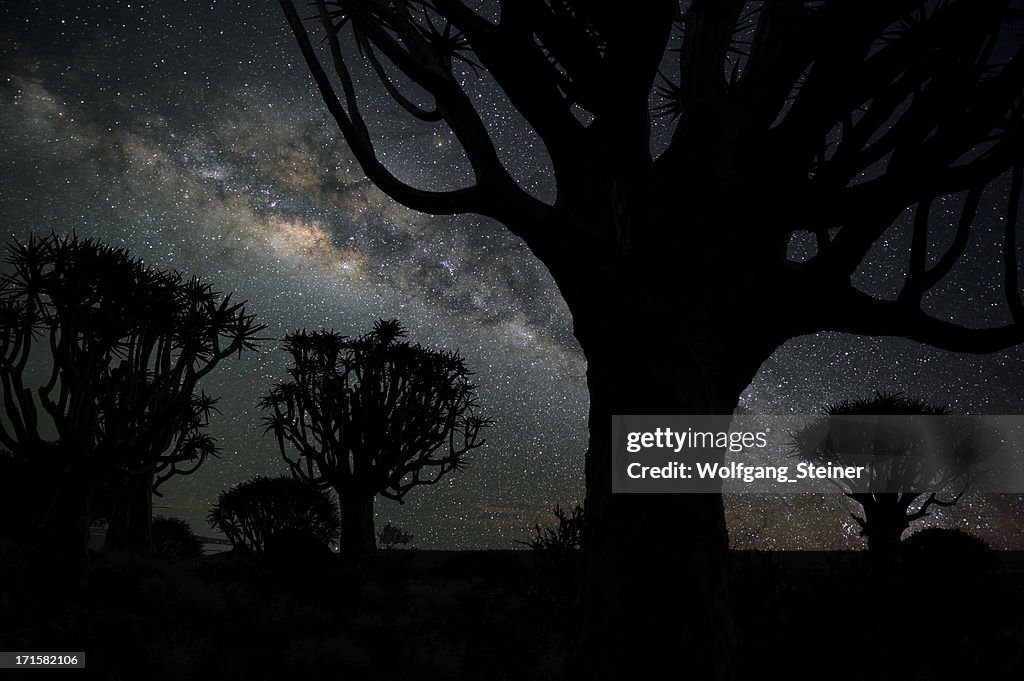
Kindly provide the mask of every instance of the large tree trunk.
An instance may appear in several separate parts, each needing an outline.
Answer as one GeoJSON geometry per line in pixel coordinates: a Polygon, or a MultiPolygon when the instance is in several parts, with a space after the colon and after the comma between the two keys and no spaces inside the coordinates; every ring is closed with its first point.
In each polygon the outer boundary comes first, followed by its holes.
{"type": "Polygon", "coordinates": [[[355,557],[376,550],[376,539],[374,523],[374,493],[359,489],[336,489],[340,503],[340,519],[341,523],[340,538],[340,550],[342,555],[348,557],[355,557]]]}
{"type": "Polygon", "coordinates": [[[590,441],[586,465],[586,523],[584,547],[584,574],[578,646],[570,662],[571,678],[582,680],[660,677],[666,675],[705,680],[735,679],[737,647],[728,587],[728,542],[721,494],[612,494],[612,416],[616,414],[716,414],[731,415],[743,390],[774,347],[748,335],[731,335],[729,327],[714,328],[696,306],[677,303],[661,315],[648,294],[637,292],[631,300],[620,290],[603,298],[595,294],[593,311],[574,310],[577,334],[587,357],[590,400],[590,441]]]}
{"type": "Polygon", "coordinates": [[[111,515],[107,531],[105,547],[109,549],[125,549],[147,557],[152,551],[152,499],[153,473],[129,477],[117,485],[112,505],[111,515]]]}
{"type": "Polygon", "coordinates": [[[903,533],[909,528],[906,507],[898,502],[901,495],[894,493],[882,493],[874,495],[876,501],[863,505],[864,517],[862,533],[867,542],[872,564],[887,569],[895,569],[900,561],[900,543],[903,533]]]}
{"type": "Polygon", "coordinates": [[[73,597],[83,592],[87,581],[89,562],[88,548],[90,539],[91,501],[94,484],[88,474],[74,473],[66,476],[62,481],[46,514],[40,539],[41,557],[40,575],[52,585],[49,594],[60,599],[73,597]]]}

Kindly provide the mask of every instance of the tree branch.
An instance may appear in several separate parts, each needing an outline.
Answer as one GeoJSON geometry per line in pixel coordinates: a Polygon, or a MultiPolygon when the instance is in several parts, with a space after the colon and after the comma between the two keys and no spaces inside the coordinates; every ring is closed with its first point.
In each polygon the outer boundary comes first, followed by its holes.
{"type": "Polygon", "coordinates": [[[925,343],[944,350],[976,354],[995,352],[1024,342],[1024,324],[1015,323],[992,328],[970,328],[951,322],[932,317],[916,306],[899,302],[876,299],[850,286],[845,292],[825,303],[826,310],[821,311],[819,330],[831,330],[871,336],[898,336],[925,343]]]}
{"type": "Polygon", "coordinates": [[[482,192],[478,187],[446,192],[430,192],[416,189],[401,182],[386,169],[378,160],[372,145],[363,141],[355,125],[334,91],[329,79],[320,62],[299,16],[290,0],[280,0],[281,6],[319,90],[330,112],[336,121],[354,155],[371,181],[393,199],[412,209],[436,215],[447,215],[468,212],[482,212],[482,192]]]}
{"type": "Polygon", "coordinates": [[[534,19],[550,13],[536,7],[538,3],[532,0],[521,7],[511,5],[503,9],[500,27],[485,20],[458,0],[433,0],[436,6],[467,38],[482,66],[493,76],[512,104],[539,135],[552,159],[557,174],[574,159],[582,142],[583,127],[570,111],[570,100],[561,90],[565,81],[534,41],[535,23],[544,25],[543,19],[534,19]]]}

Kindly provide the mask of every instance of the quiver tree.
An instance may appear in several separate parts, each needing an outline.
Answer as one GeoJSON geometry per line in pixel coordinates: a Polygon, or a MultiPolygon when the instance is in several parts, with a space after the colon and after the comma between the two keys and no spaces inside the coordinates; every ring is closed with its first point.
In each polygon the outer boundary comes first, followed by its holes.
{"type": "Polygon", "coordinates": [[[727,545],[720,495],[611,495],[610,417],[614,414],[730,414],[763,361],[788,338],[823,331],[906,337],[948,350],[982,353],[1006,348],[1024,341],[1024,311],[1019,292],[1016,234],[1024,164],[1021,105],[1024,60],[1019,33],[1021,12],[1005,0],[768,0],[655,0],[625,4],[603,0],[503,0],[478,4],[452,0],[323,0],[312,3],[313,38],[291,0],[280,3],[322,98],[368,178],[392,199],[413,209],[439,215],[471,213],[499,220],[546,265],[573,315],[574,331],[588,362],[591,437],[587,457],[584,597],[575,672],[582,677],[607,677],[661,670],[684,660],[696,678],[729,677],[735,655],[726,584],[727,545]],[[383,131],[364,115],[368,74],[376,74],[384,93],[412,118],[454,135],[472,177],[469,185],[431,192],[403,182],[385,165],[377,145],[383,131]],[[1006,211],[1000,255],[982,255],[1002,269],[1008,323],[979,329],[925,301],[970,250],[978,215],[993,210],[986,188],[1002,189],[998,207],[1006,211]],[[523,189],[502,161],[500,132],[517,127],[484,123],[494,112],[521,119],[539,139],[537,166],[551,164],[556,199],[546,202],[523,189]],[[906,215],[911,233],[902,283],[893,292],[857,288],[853,274],[870,263],[906,215]],[[700,589],[673,589],[652,600],[634,589],[666,583],[700,585],[700,589]],[[659,539],[679,535],[668,547],[659,539]]]}
{"type": "MultiPolygon", "coordinates": [[[[168,414],[171,434],[169,443],[160,455],[149,460],[139,459],[132,465],[118,466],[109,486],[111,494],[106,544],[107,548],[126,548],[141,553],[148,553],[151,542],[152,503],[153,495],[162,496],[158,488],[174,475],[187,475],[196,471],[209,456],[217,457],[220,451],[215,439],[206,431],[216,400],[201,392],[192,396],[187,406],[168,414]]],[[[119,405],[113,404],[114,413],[120,412],[119,405]]]]}
{"type": "Polygon", "coordinates": [[[858,477],[832,479],[844,495],[861,506],[861,513],[852,513],[870,550],[882,565],[891,565],[898,558],[901,537],[914,522],[928,516],[933,507],[947,507],[956,504],[979,474],[979,465],[987,453],[985,431],[971,419],[956,416],[948,406],[907,397],[899,393],[877,393],[871,398],[848,400],[828,405],[822,415],[793,435],[794,454],[802,460],[816,465],[865,466],[866,474],[858,477]]]}
{"type": "Polygon", "coordinates": [[[341,550],[350,556],[375,549],[374,499],[378,494],[401,503],[405,495],[415,486],[436,484],[447,472],[464,467],[469,451],[485,443],[478,435],[490,422],[476,414],[476,388],[469,380],[471,373],[458,353],[436,351],[400,340],[405,334],[398,321],[378,321],[368,334],[352,340],[330,331],[291,333],[284,340],[284,349],[291,355],[290,381],[276,385],[260,404],[267,413],[267,431],[275,434],[281,453],[295,475],[316,487],[332,487],[338,495],[341,511],[341,550]]]}
{"type": "Polygon", "coordinates": [[[31,462],[51,479],[56,490],[43,525],[43,543],[54,564],[65,566],[81,577],[87,563],[86,552],[93,491],[101,480],[143,480],[144,518],[134,526],[147,536],[150,520],[149,493],[155,474],[192,470],[178,467],[187,459],[200,463],[214,449],[202,431],[212,402],[196,390],[198,382],[228,356],[253,348],[258,327],[242,305],[213,291],[209,284],[145,266],[126,252],[88,239],[52,235],[9,245],[9,273],[0,278],[0,369],[5,415],[0,421],[0,442],[16,456],[31,462]]]}
{"type": "Polygon", "coordinates": [[[582,568],[581,553],[585,514],[583,507],[577,504],[570,511],[556,503],[553,513],[557,522],[554,526],[542,526],[538,523],[534,525],[534,536],[528,541],[517,541],[536,552],[533,560],[537,573],[530,590],[556,613],[565,608],[571,609],[578,595],[582,568]]]}

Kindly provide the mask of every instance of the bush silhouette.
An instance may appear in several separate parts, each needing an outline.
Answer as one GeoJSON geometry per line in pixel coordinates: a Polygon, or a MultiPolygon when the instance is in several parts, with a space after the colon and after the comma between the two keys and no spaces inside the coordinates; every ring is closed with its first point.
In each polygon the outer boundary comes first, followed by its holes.
{"type": "Polygon", "coordinates": [[[949,603],[970,601],[978,595],[978,591],[996,587],[997,583],[988,579],[996,568],[999,562],[996,552],[982,539],[963,530],[950,528],[930,527],[915,533],[901,542],[902,559],[908,573],[916,575],[921,589],[934,589],[942,593],[949,603]],[[960,586],[951,589],[952,584],[960,586]]]}
{"type": "Polygon", "coordinates": [[[325,546],[336,540],[340,525],[339,515],[334,501],[329,492],[312,488],[295,479],[288,477],[269,478],[258,475],[220,493],[216,504],[207,517],[210,526],[220,530],[235,548],[243,547],[256,552],[263,552],[274,535],[284,532],[293,537],[297,534],[305,534],[325,546]]]}
{"type": "Polygon", "coordinates": [[[413,538],[412,534],[404,531],[398,527],[387,523],[377,534],[378,545],[383,548],[387,549],[391,549],[399,545],[407,545],[413,538]]]}
{"type": "Polygon", "coordinates": [[[911,535],[901,542],[904,556],[908,559],[917,559],[922,561],[947,563],[972,563],[978,565],[986,565],[994,559],[991,547],[981,538],[959,529],[950,528],[931,527],[919,531],[911,535]]]}
{"type": "Polygon", "coordinates": [[[531,548],[536,556],[537,579],[533,586],[532,595],[546,606],[553,607],[556,613],[563,613],[575,602],[581,586],[582,576],[581,548],[584,522],[584,508],[578,504],[569,512],[556,503],[553,511],[558,523],[552,527],[534,526],[534,536],[531,540],[517,542],[531,548]]]}
{"type": "Polygon", "coordinates": [[[194,533],[188,523],[181,519],[156,516],[153,521],[152,530],[152,556],[170,562],[200,557],[202,553],[202,542],[194,533]]]}
{"type": "Polygon", "coordinates": [[[526,542],[519,542],[535,550],[555,552],[562,552],[578,550],[581,546],[584,520],[584,511],[582,506],[576,505],[570,513],[566,511],[557,503],[553,511],[558,523],[555,527],[542,527],[539,523],[534,526],[534,538],[526,542]]]}

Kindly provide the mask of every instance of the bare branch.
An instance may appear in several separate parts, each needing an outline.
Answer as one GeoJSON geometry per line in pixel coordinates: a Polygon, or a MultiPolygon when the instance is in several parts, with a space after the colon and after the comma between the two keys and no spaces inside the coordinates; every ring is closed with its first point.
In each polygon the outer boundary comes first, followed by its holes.
{"type": "Polygon", "coordinates": [[[484,192],[477,187],[445,192],[433,192],[416,189],[400,181],[381,164],[371,144],[363,141],[356,126],[335,93],[329,78],[321,65],[306,31],[299,16],[290,0],[281,0],[280,3],[306,62],[329,111],[333,116],[357,160],[372,182],[393,199],[410,208],[431,214],[446,215],[474,212],[487,215],[484,192]]]}
{"type": "Polygon", "coordinates": [[[557,175],[578,151],[582,140],[583,127],[570,112],[570,100],[561,90],[572,81],[564,80],[533,40],[535,27],[553,21],[550,11],[539,7],[536,1],[510,6],[503,12],[500,27],[488,22],[457,0],[435,0],[436,5],[467,37],[476,56],[501,87],[513,105],[540,136],[553,160],[557,175]]]}
{"type": "Polygon", "coordinates": [[[976,216],[981,197],[986,185],[978,185],[970,191],[964,201],[954,238],[948,249],[938,260],[935,265],[922,275],[920,285],[925,291],[931,288],[944,278],[951,270],[964,253],[969,239],[970,232],[976,216]]]}
{"type": "Polygon", "coordinates": [[[934,198],[930,197],[918,204],[913,225],[909,270],[902,290],[899,295],[899,299],[905,302],[911,302],[918,306],[920,305],[924,291],[923,280],[925,274],[928,237],[928,220],[934,198]]]}
{"type": "Polygon", "coordinates": [[[877,299],[851,287],[827,304],[828,310],[823,310],[819,319],[823,323],[819,328],[872,336],[898,336],[925,343],[941,349],[976,354],[995,352],[1024,342],[1024,325],[1016,323],[1002,326],[985,328],[970,328],[930,316],[917,307],[896,301],[889,301],[877,299]]]}

